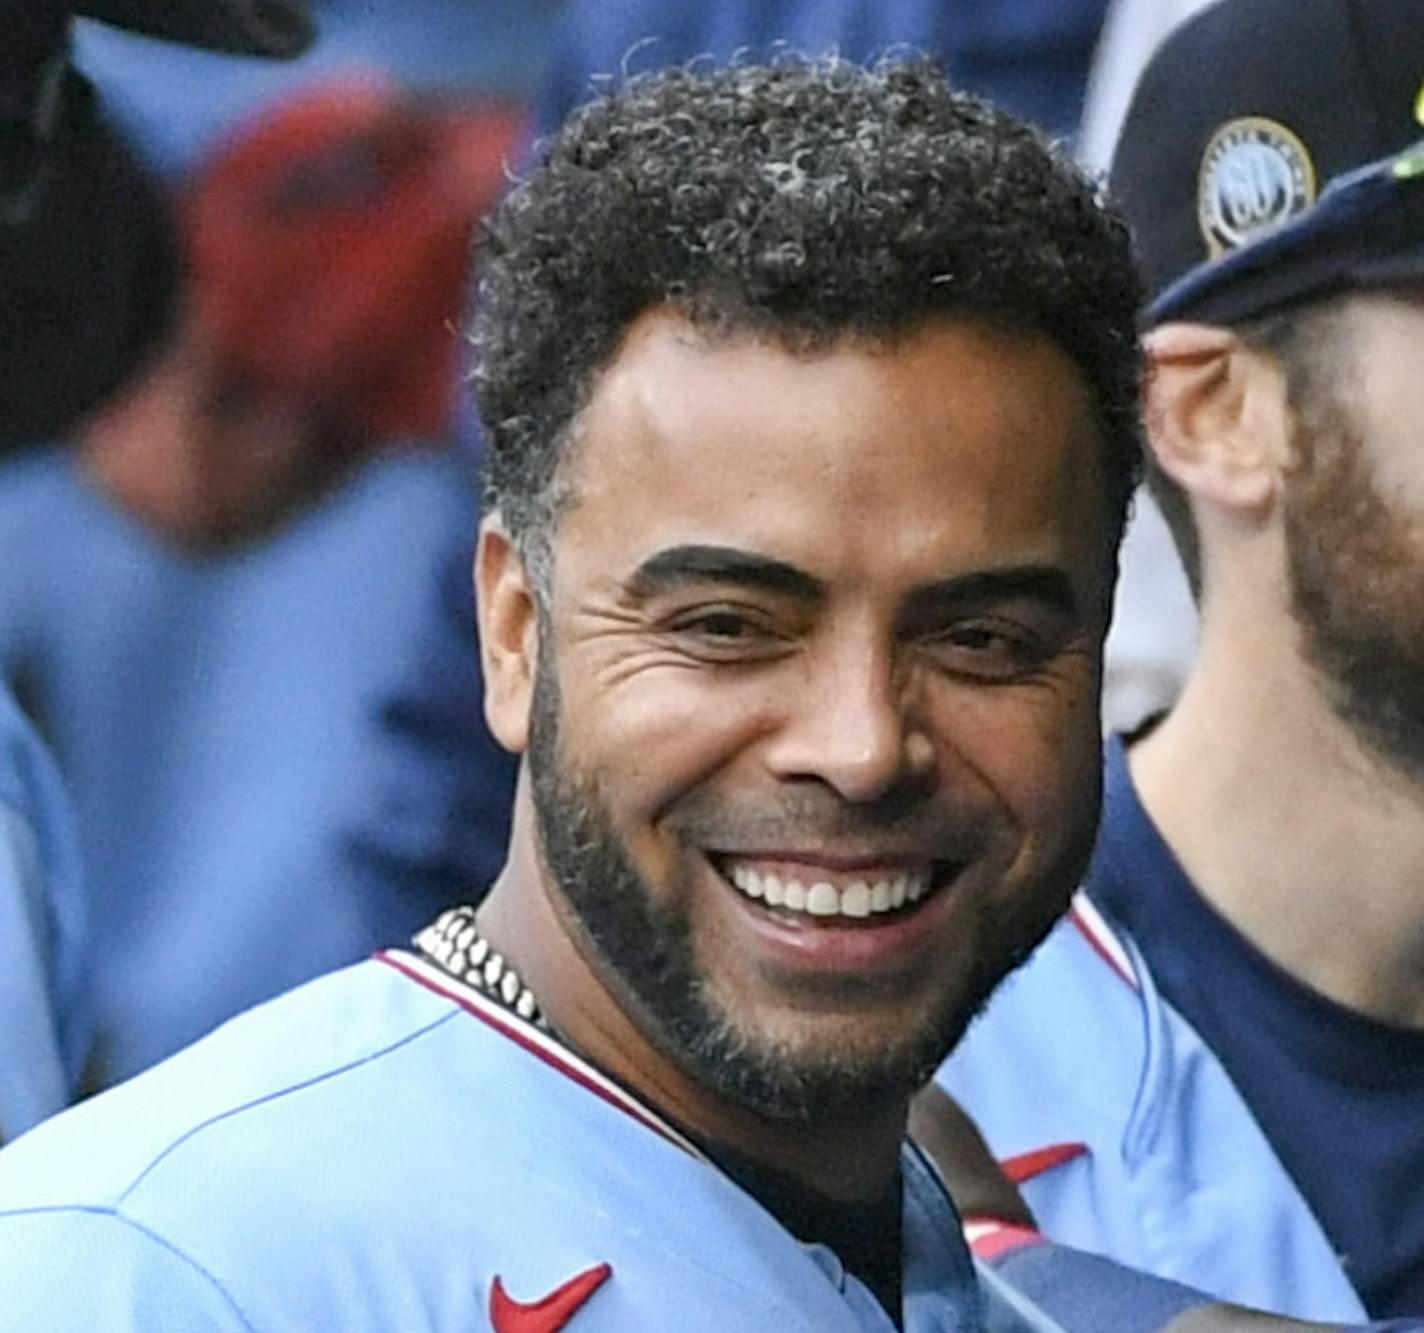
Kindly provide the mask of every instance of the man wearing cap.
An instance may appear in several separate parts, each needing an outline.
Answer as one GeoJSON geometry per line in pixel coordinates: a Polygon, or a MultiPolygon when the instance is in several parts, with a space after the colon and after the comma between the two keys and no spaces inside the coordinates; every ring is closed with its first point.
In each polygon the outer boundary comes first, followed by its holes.
{"type": "Polygon", "coordinates": [[[1169,38],[1142,76],[1113,162],[1113,184],[1133,223],[1153,298],[1148,306],[1150,480],[1172,527],[1202,609],[1201,650],[1181,700],[1166,717],[1108,745],[1105,817],[1093,865],[1069,915],[1020,977],[1004,990],[940,1076],[980,1122],[1049,1235],[1255,1305],[1325,1319],[1424,1311],[1424,890],[1424,145],[1424,16],[1415,0],[1223,0],[1169,38]]]}

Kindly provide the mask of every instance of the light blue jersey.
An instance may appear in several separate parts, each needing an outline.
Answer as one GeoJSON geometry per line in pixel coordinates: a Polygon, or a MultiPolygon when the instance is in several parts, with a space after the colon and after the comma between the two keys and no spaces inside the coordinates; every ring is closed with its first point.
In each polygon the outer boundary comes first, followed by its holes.
{"type": "Polygon", "coordinates": [[[1210,1292],[1223,1299],[1308,1319],[1358,1322],[1366,1315],[1326,1236],[1214,1053],[1160,995],[1139,950],[1080,893],[1072,909],[1022,970],[1006,982],[936,1078],[971,1114],[1020,1187],[1045,1235],[1210,1292]]]}
{"type": "Polygon", "coordinates": [[[11,1140],[73,1100],[91,1028],[89,1007],[83,996],[85,924],[77,853],[68,802],[50,757],[7,692],[0,685],[0,1144],[11,1140]]]}
{"type": "MultiPolygon", "coordinates": [[[[58,1333],[189,1330],[496,1333],[668,1332],[889,1333],[892,1324],[874,1297],[824,1247],[802,1244],[652,1111],[543,1034],[416,957],[396,953],[328,976],[246,1014],[157,1068],[51,1121],[0,1156],[0,1327],[58,1333]]],[[[904,1158],[906,1333],[1051,1333],[1061,1327],[971,1259],[947,1194],[912,1148],[904,1158]]]]}

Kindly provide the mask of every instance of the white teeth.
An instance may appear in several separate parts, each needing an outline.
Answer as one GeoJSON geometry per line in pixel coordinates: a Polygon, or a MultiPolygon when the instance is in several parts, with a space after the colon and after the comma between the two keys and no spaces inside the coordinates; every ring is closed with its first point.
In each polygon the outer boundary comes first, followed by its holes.
{"type": "Polygon", "coordinates": [[[764,900],[767,905],[822,918],[840,917],[858,920],[884,913],[918,901],[929,891],[929,875],[924,871],[873,880],[857,879],[841,890],[827,880],[816,881],[808,888],[801,881],[760,873],[744,861],[729,866],[728,877],[740,891],[753,900],[764,900]]]}
{"type": "Polygon", "coordinates": [[[854,918],[864,918],[871,914],[871,891],[866,881],[855,881],[840,896],[840,910],[843,915],[854,918]]]}
{"type": "Polygon", "coordinates": [[[841,910],[841,896],[833,886],[826,882],[816,882],[807,893],[806,909],[810,914],[818,916],[836,916],[841,910]]]}

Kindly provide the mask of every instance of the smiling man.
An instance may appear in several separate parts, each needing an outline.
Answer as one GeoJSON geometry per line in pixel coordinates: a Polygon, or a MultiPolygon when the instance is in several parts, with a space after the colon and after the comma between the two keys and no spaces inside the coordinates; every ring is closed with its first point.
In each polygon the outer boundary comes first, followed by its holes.
{"type": "MultiPolygon", "coordinates": [[[[489,439],[488,503],[476,569],[491,728],[523,761],[508,864],[479,910],[451,910],[416,943],[259,1008],[163,1066],[45,1127],[0,1157],[0,1291],[24,1328],[667,1330],[1053,1329],[1060,1326],[968,1255],[949,1196],[904,1134],[908,1102],[1001,976],[1026,955],[1067,903],[1092,844],[1099,795],[1098,686],[1116,549],[1137,467],[1135,289],[1124,232],[1081,177],[1034,134],[912,63],[867,70],[834,62],[643,77],[578,114],[492,220],[476,325],[477,387],[489,439]]],[[[1162,1289],[1151,1328],[1194,1298],[1162,1289]]]]}
{"type": "Polygon", "coordinates": [[[480,930],[513,961],[563,1037],[625,1083],[652,1091],[659,1106],[707,1144],[785,1169],[829,1196],[873,1195],[894,1177],[905,1102],[1005,969],[1034,945],[1063,906],[1095,827],[1098,650],[1107,614],[1116,512],[1085,378],[1047,336],[934,313],[910,328],[808,351],[756,332],[708,331],[667,305],[635,319],[578,420],[549,588],[542,591],[498,519],[485,526],[479,569],[494,729],[510,747],[528,750],[528,800],[520,808],[513,860],[480,914],[480,930]]]}

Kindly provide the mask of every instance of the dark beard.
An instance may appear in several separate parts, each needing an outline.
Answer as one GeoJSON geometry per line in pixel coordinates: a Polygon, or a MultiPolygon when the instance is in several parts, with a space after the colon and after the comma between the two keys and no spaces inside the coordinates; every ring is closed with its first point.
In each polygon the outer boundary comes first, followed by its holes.
{"type": "Polygon", "coordinates": [[[1304,656],[1322,682],[1331,707],[1369,751],[1416,783],[1424,783],[1424,600],[1419,583],[1424,570],[1424,524],[1401,514],[1379,494],[1358,430],[1342,408],[1335,406],[1299,432],[1296,451],[1303,462],[1286,487],[1284,512],[1291,609],[1301,636],[1304,656]]]}
{"type": "MultiPolygon", "coordinates": [[[[1064,908],[1091,844],[1091,830],[1064,858],[1075,863],[1054,880],[1065,886],[1061,895],[1040,895],[984,939],[992,946],[979,951],[964,989],[948,992],[938,1012],[909,1037],[870,1056],[836,1050],[807,1058],[758,1041],[716,1003],[695,960],[689,914],[676,900],[659,904],[628,855],[594,783],[568,770],[558,743],[560,693],[546,638],[535,679],[528,761],[545,879],[559,892],[581,938],[580,947],[595,973],[642,1032],[672,1063],[723,1099],[776,1122],[826,1121],[863,1114],[871,1108],[904,1102],[927,1082],[1002,977],[1026,958],[1064,908]]],[[[869,984],[850,977],[842,988],[869,984]]]]}

